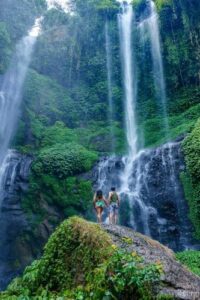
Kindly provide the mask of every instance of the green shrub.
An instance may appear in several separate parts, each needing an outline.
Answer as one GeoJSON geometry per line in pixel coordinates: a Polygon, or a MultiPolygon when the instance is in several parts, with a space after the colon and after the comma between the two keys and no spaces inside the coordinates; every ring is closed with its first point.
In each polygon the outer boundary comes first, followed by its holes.
{"type": "Polygon", "coordinates": [[[186,198],[188,199],[190,210],[190,216],[195,228],[196,232],[196,237],[200,239],[200,186],[199,182],[200,178],[200,119],[193,130],[183,142],[183,147],[187,168],[187,173],[182,175],[182,180],[185,192],[186,198]]]}
{"type": "Polygon", "coordinates": [[[177,259],[181,261],[180,262],[187,266],[191,271],[199,276],[200,276],[200,251],[194,251],[191,250],[182,252],[176,254],[177,259]]]}
{"type": "Polygon", "coordinates": [[[186,162],[191,175],[193,179],[193,180],[198,182],[200,178],[200,119],[191,133],[185,140],[183,145],[184,151],[186,158],[186,162]]]}
{"type": "Polygon", "coordinates": [[[46,149],[41,150],[39,155],[33,165],[33,171],[38,175],[45,174],[54,175],[58,178],[63,178],[84,172],[89,170],[97,159],[97,155],[93,152],[86,150],[84,147],[77,144],[57,144],[53,146],[46,149]]]}

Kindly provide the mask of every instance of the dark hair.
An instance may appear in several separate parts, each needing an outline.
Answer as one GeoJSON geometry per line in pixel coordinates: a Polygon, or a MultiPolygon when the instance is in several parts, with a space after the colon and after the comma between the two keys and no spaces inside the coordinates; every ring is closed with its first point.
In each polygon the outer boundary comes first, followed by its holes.
{"type": "Polygon", "coordinates": [[[117,189],[115,187],[111,187],[111,191],[115,192],[114,191],[117,189]]]}
{"type": "Polygon", "coordinates": [[[96,195],[97,198],[101,198],[103,195],[103,194],[102,190],[97,190],[96,195]]]}

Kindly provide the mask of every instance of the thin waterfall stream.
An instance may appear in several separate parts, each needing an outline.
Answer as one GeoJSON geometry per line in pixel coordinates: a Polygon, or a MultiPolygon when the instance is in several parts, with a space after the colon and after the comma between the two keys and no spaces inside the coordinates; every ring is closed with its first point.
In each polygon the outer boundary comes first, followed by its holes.
{"type": "Polygon", "coordinates": [[[15,54],[14,54],[9,68],[5,76],[1,87],[0,88],[0,139],[1,143],[0,152],[0,166],[4,158],[7,150],[14,133],[17,120],[19,115],[19,111],[22,98],[22,90],[29,64],[30,64],[32,54],[35,43],[40,30],[40,24],[41,18],[38,18],[26,37],[22,38],[22,40],[17,44],[15,54]]]}

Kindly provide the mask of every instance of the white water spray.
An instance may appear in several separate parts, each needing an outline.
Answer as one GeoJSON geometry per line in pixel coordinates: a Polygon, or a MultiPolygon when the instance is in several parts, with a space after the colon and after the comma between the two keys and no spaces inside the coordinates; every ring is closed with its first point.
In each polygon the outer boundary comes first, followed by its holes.
{"type": "Polygon", "coordinates": [[[71,1],[67,0],[46,0],[48,8],[49,9],[60,7],[64,12],[68,13],[70,9],[69,8],[69,2],[71,1]]]}

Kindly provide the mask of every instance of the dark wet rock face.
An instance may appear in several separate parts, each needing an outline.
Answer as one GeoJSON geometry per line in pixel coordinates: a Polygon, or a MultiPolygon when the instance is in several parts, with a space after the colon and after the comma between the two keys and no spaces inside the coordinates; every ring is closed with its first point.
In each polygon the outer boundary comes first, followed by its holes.
{"type": "Polygon", "coordinates": [[[26,232],[30,230],[26,217],[21,208],[21,197],[23,192],[27,191],[28,185],[28,179],[32,158],[29,156],[22,155],[15,151],[9,150],[1,168],[2,173],[0,178],[1,180],[1,189],[0,193],[1,197],[0,226],[1,230],[0,231],[0,289],[3,289],[11,279],[21,271],[32,259],[32,252],[26,240],[26,232]]]}
{"type": "Polygon", "coordinates": [[[107,231],[111,237],[114,244],[121,248],[125,249],[130,252],[137,252],[137,254],[143,257],[145,263],[161,263],[164,273],[161,278],[162,283],[158,288],[158,293],[161,294],[173,295],[175,299],[180,300],[200,300],[200,278],[192,273],[188,270],[176,260],[173,251],[166,247],[156,241],[136,232],[131,229],[119,226],[103,225],[103,229],[107,231]],[[126,241],[125,237],[128,238],[128,242],[124,242],[126,241]]]}
{"type": "Polygon", "coordinates": [[[0,290],[5,289],[9,282],[14,278],[23,272],[24,268],[40,256],[44,245],[53,231],[55,227],[50,221],[51,217],[58,222],[63,218],[62,214],[56,207],[50,206],[45,202],[40,199],[35,199],[35,201],[40,201],[40,208],[45,211],[46,215],[43,220],[38,221],[38,216],[33,213],[29,215],[23,210],[22,201],[24,194],[28,191],[30,170],[31,164],[33,159],[31,156],[23,155],[14,150],[9,150],[2,164],[0,171],[0,187],[2,187],[0,191],[0,272],[0,290]]]}
{"type": "Polygon", "coordinates": [[[111,186],[116,186],[121,195],[120,224],[133,228],[137,231],[152,237],[153,238],[168,246],[173,250],[178,251],[189,248],[199,248],[199,243],[193,240],[193,228],[188,216],[188,206],[184,196],[183,188],[180,181],[180,173],[185,170],[183,155],[181,151],[181,142],[167,144],[160,148],[141,151],[138,155],[136,159],[132,161],[130,177],[126,178],[125,172],[127,163],[126,158],[117,157],[109,158],[103,158],[93,171],[94,185],[95,189],[100,188],[107,195],[111,186]],[[128,185],[124,185],[123,181],[128,181],[128,185]]]}

